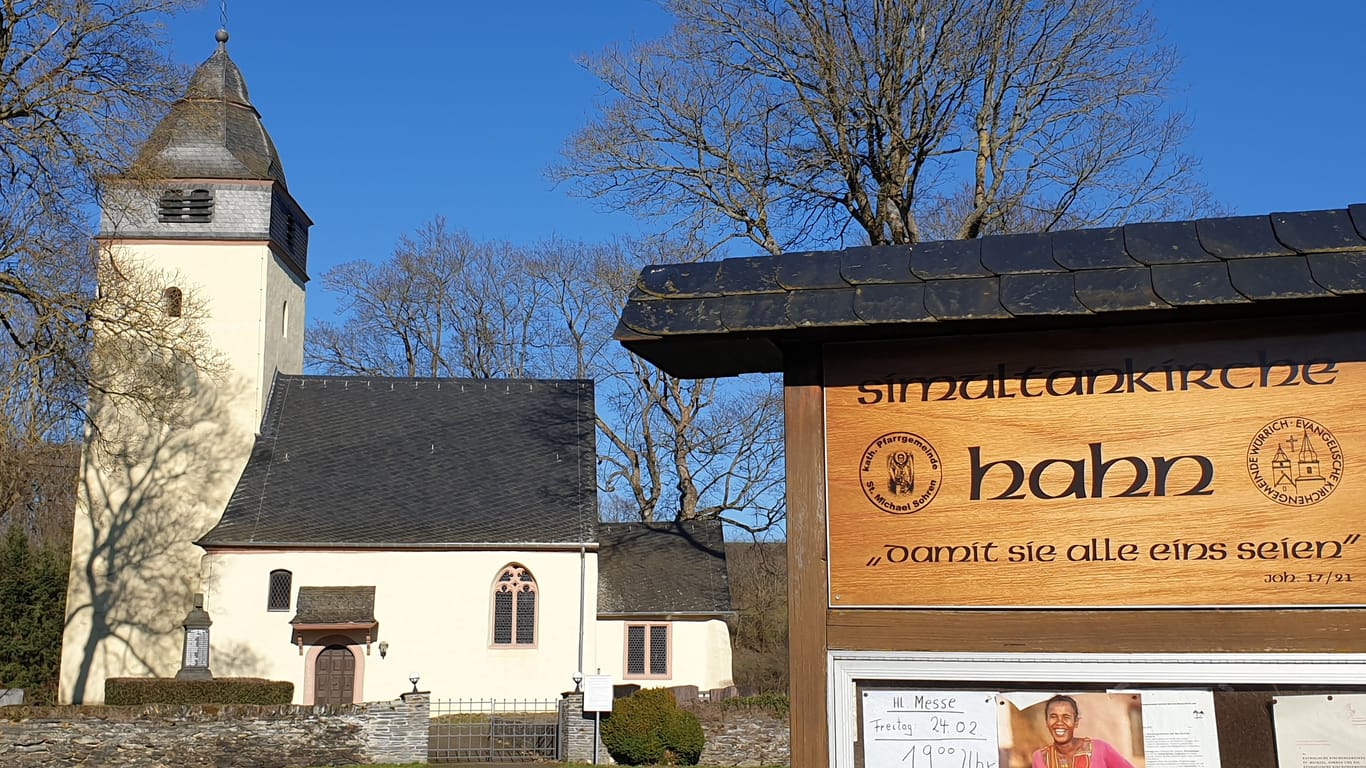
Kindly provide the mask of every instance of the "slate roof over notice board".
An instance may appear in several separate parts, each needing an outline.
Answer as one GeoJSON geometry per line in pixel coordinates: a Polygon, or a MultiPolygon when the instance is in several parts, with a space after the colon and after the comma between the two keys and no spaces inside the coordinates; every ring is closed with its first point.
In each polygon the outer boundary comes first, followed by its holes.
{"type": "Polygon", "coordinates": [[[669,523],[601,523],[600,528],[598,610],[600,615],[720,614],[731,611],[730,596],[721,523],[717,521],[689,521],[669,523]]]}
{"type": "Polygon", "coordinates": [[[1251,317],[1303,311],[1346,311],[1366,308],[1366,204],[1342,209],[1126,225],[1120,227],[985,237],[977,240],[927,242],[912,246],[877,246],[645,268],[622,313],[615,337],[630,349],[675,376],[700,377],[783,370],[783,347],[789,343],[1072,327],[1108,322],[1159,322],[1226,317],[1251,317]]]}
{"type": "Polygon", "coordinates": [[[253,452],[219,523],[197,542],[206,547],[360,547],[364,548],[528,546],[597,541],[594,399],[591,381],[357,378],[278,375],[253,452]]]}

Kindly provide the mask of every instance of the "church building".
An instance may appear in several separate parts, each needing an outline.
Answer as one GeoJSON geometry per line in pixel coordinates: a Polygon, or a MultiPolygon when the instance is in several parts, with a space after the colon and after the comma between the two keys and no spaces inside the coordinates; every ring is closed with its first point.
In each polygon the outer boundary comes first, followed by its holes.
{"type": "Polygon", "coordinates": [[[608,674],[618,683],[710,689],[731,685],[730,601],[720,523],[599,523],[597,509],[594,392],[591,381],[378,378],[318,376],[302,373],[309,217],[288,190],[284,168],[219,31],[217,48],[145,145],[139,175],[109,183],[98,237],[103,258],[114,264],[135,262],[163,279],[163,312],[202,323],[222,374],[187,373],[188,399],[168,418],[152,418],[98,392],[90,395],[92,433],[82,457],[61,668],[61,699],[68,703],[100,703],[109,677],[173,677],[206,664],[211,675],[291,681],[301,705],[386,700],[417,684],[437,698],[551,698],[574,687],[576,674],[608,674]],[[207,647],[186,642],[185,624],[190,624],[207,625],[207,647]]]}

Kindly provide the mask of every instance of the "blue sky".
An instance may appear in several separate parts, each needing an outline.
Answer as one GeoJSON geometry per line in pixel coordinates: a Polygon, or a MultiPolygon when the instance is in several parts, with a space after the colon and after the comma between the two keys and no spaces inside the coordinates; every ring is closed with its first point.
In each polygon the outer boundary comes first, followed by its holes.
{"type": "MultiPolygon", "coordinates": [[[[439,214],[478,238],[529,243],[552,235],[594,241],[643,230],[639,224],[554,188],[543,176],[569,134],[583,124],[601,88],[575,61],[608,45],[652,38],[667,30],[668,19],[651,0],[523,0],[514,4],[449,0],[229,2],[229,49],[281,154],[292,193],[315,221],[310,244],[310,319],[330,319],[331,309],[315,280],[340,261],[388,256],[397,237],[439,214]]],[[[1292,4],[1264,1],[1152,0],[1150,7],[1183,58],[1177,98],[1194,122],[1188,150],[1203,159],[1203,178],[1221,203],[1242,214],[1341,207],[1366,200],[1365,98],[1361,36],[1366,27],[1366,2],[1310,0],[1292,4]]],[[[174,20],[169,29],[176,59],[193,66],[212,54],[220,4],[210,1],[202,9],[174,20]]]]}

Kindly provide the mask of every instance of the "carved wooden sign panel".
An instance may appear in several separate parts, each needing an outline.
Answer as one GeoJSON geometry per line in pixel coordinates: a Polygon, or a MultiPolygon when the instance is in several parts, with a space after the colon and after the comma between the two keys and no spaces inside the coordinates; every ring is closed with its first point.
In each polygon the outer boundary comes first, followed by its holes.
{"type": "Polygon", "coordinates": [[[1366,333],[1228,340],[1153,339],[1121,348],[1095,332],[1009,336],[983,342],[958,338],[905,343],[832,345],[826,348],[827,489],[831,606],[951,607],[1316,606],[1366,605],[1365,485],[1366,429],[1366,333]]]}

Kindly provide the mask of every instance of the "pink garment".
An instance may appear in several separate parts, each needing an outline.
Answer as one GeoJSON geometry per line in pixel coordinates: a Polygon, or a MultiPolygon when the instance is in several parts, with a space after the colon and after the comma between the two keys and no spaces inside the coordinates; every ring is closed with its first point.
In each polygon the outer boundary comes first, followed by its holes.
{"type": "MultiPolygon", "coordinates": [[[[1107,743],[1097,739],[1083,738],[1081,748],[1071,756],[1070,768],[1135,768],[1132,764],[1107,743]]],[[[1058,761],[1058,756],[1052,744],[1034,752],[1032,756],[1032,768],[1056,768],[1063,764],[1058,761]]]]}

